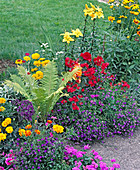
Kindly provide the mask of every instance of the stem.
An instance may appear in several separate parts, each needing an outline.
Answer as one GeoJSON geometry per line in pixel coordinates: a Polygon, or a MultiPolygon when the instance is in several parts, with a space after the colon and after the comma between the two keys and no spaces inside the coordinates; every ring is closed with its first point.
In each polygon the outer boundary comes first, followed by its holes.
{"type": "Polygon", "coordinates": [[[83,34],[82,44],[81,49],[81,54],[83,51],[83,47],[85,40],[85,38],[86,26],[88,14],[85,19],[84,29],[83,34]]]}
{"type": "Polygon", "coordinates": [[[102,56],[103,56],[105,49],[105,39],[106,35],[105,33],[103,43],[103,47],[102,56]]]}
{"type": "Polygon", "coordinates": [[[92,53],[94,41],[94,35],[95,23],[95,18],[93,21],[93,27],[92,38],[91,51],[92,53]]]}
{"type": "MultiPolygon", "coordinates": [[[[65,60],[67,49],[67,44],[65,44],[65,52],[64,59],[64,63],[65,65],[65,60]]],[[[65,66],[65,72],[66,70],[66,64],[65,66]]]]}

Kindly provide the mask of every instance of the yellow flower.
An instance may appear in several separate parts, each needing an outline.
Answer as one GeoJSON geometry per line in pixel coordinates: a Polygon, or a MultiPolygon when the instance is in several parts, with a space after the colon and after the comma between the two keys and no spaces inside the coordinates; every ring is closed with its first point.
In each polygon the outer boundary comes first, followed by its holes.
{"type": "Polygon", "coordinates": [[[42,66],[44,66],[50,62],[50,60],[46,60],[41,62],[42,66]]]}
{"type": "Polygon", "coordinates": [[[128,6],[124,6],[124,8],[129,9],[131,8],[128,6]]]}
{"type": "Polygon", "coordinates": [[[38,61],[34,61],[34,63],[33,63],[35,66],[39,67],[41,63],[39,59],[38,61]]]}
{"type": "Polygon", "coordinates": [[[5,133],[0,133],[0,143],[2,139],[4,141],[6,138],[7,134],[5,133]]]}
{"type": "Polygon", "coordinates": [[[130,37],[131,36],[127,36],[128,40],[130,37]]]}
{"type": "Polygon", "coordinates": [[[108,20],[112,22],[113,22],[114,19],[115,21],[115,17],[109,16],[108,15],[108,20]]]}
{"type": "Polygon", "coordinates": [[[77,30],[72,30],[73,35],[77,36],[75,37],[83,36],[83,35],[79,29],[75,29],[77,30]]]}
{"type": "Polygon", "coordinates": [[[112,3],[116,0],[109,0],[108,3],[112,3]]]}
{"type": "Polygon", "coordinates": [[[13,127],[11,126],[9,126],[5,129],[7,133],[12,133],[13,131],[13,127]]]}
{"type": "Polygon", "coordinates": [[[38,59],[40,56],[41,55],[37,53],[33,53],[35,54],[32,54],[32,59],[38,59]]]}
{"type": "Polygon", "coordinates": [[[3,121],[7,122],[7,124],[11,124],[11,118],[7,118],[3,121]]]}
{"type": "Polygon", "coordinates": [[[133,12],[134,15],[139,15],[139,12],[133,12]]]}
{"type": "Polygon", "coordinates": [[[0,131],[1,133],[1,129],[0,127],[0,131]]]}
{"type": "Polygon", "coordinates": [[[140,21],[135,18],[135,19],[132,21],[136,24],[140,23],[140,21]]]}
{"type": "Polygon", "coordinates": [[[64,37],[63,42],[67,42],[69,45],[70,41],[74,41],[74,39],[69,36],[74,34],[67,32],[64,33],[66,34],[61,34],[59,35],[64,35],[64,37]]]}
{"type": "Polygon", "coordinates": [[[101,17],[104,18],[104,16],[103,12],[99,11],[94,14],[100,19],[101,17]]]}
{"type": "Polygon", "coordinates": [[[127,16],[122,15],[121,14],[119,18],[127,18],[127,16]]]}
{"type": "Polygon", "coordinates": [[[32,125],[28,125],[24,128],[27,129],[33,128],[32,127],[32,125]]]}
{"type": "Polygon", "coordinates": [[[85,4],[85,9],[83,11],[85,16],[90,15],[93,13],[94,13],[95,9],[93,11],[93,8],[89,8],[87,4],[85,4]]]}
{"type": "Polygon", "coordinates": [[[0,108],[0,112],[3,112],[5,109],[2,105],[0,108]]]}
{"type": "Polygon", "coordinates": [[[2,124],[3,127],[5,127],[9,124],[5,121],[3,121],[2,124]]]}
{"type": "Polygon", "coordinates": [[[96,13],[94,13],[90,15],[92,21],[93,20],[96,18],[97,18],[97,17],[96,13]]]}
{"type": "Polygon", "coordinates": [[[39,59],[40,61],[45,60],[45,58],[41,58],[39,59]]]}
{"type": "Polygon", "coordinates": [[[117,23],[120,24],[121,22],[121,20],[117,20],[117,23]]]}
{"type": "Polygon", "coordinates": [[[43,72],[41,71],[37,71],[36,74],[36,80],[44,78],[43,77],[43,72]]]}
{"type": "Polygon", "coordinates": [[[114,6],[112,5],[110,6],[111,10],[114,6]]]}
{"type": "Polygon", "coordinates": [[[0,98],[0,102],[1,104],[6,102],[6,99],[4,98],[0,98]]]}
{"type": "Polygon", "coordinates": [[[19,131],[18,131],[20,136],[25,135],[25,130],[20,128],[19,127],[19,131]]]}
{"type": "Polygon", "coordinates": [[[38,70],[37,66],[36,68],[32,68],[31,71],[32,72],[37,71],[38,70]]]}
{"type": "Polygon", "coordinates": [[[139,25],[137,29],[140,29],[140,25],[139,25]]]}
{"type": "MultiPolygon", "coordinates": [[[[82,76],[82,66],[81,68],[80,63],[76,64],[75,63],[73,70],[79,68],[79,70],[73,75],[73,79],[76,80],[77,80],[77,77],[80,77],[82,76]]],[[[81,82],[81,79],[79,78],[79,82],[81,82]]]]}
{"type": "Polygon", "coordinates": [[[64,127],[57,124],[55,125],[53,125],[53,130],[57,132],[58,133],[62,133],[64,131],[64,127]]]}
{"type": "Polygon", "coordinates": [[[125,5],[131,2],[135,2],[132,0],[124,0],[123,3],[125,5]]]}
{"type": "Polygon", "coordinates": [[[26,61],[30,61],[32,59],[28,56],[26,56],[22,58],[26,61]]]}
{"type": "Polygon", "coordinates": [[[132,9],[132,10],[140,8],[139,7],[139,5],[138,4],[134,4],[130,6],[132,9]]]}
{"type": "Polygon", "coordinates": [[[33,74],[32,77],[36,79],[36,74],[33,74]]]}
{"type": "Polygon", "coordinates": [[[22,64],[22,60],[21,59],[17,59],[15,62],[15,64],[22,64]]]}

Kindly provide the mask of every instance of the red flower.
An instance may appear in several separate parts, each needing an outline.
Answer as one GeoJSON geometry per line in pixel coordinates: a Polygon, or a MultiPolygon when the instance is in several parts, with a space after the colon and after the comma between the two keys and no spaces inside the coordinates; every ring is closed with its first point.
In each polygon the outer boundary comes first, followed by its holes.
{"type": "Polygon", "coordinates": [[[109,63],[102,63],[101,69],[104,70],[108,67],[109,63]]]}
{"type": "Polygon", "coordinates": [[[61,80],[64,81],[64,78],[61,80]]]}
{"type": "Polygon", "coordinates": [[[47,120],[47,123],[51,124],[53,122],[51,120],[47,120]]]}
{"type": "Polygon", "coordinates": [[[78,95],[78,98],[82,98],[84,96],[82,95],[78,95]]]}
{"type": "Polygon", "coordinates": [[[88,61],[91,62],[91,54],[87,52],[83,53],[82,52],[80,56],[84,58],[83,59],[88,61]]]}
{"type": "Polygon", "coordinates": [[[84,89],[81,89],[82,92],[84,92],[84,89]]]}
{"type": "Polygon", "coordinates": [[[27,71],[27,75],[30,75],[32,73],[28,72],[27,71]]]}
{"type": "Polygon", "coordinates": [[[29,56],[30,54],[29,53],[25,53],[25,56],[29,56]]]}
{"type": "Polygon", "coordinates": [[[79,107],[75,104],[77,103],[72,103],[72,109],[75,110],[79,110],[79,107]]]}
{"type": "Polygon", "coordinates": [[[66,100],[62,100],[61,103],[64,104],[68,102],[66,100]]]}
{"type": "Polygon", "coordinates": [[[72,68],[76,63],[77,65],[77,61],[75,61],[71,59],[68,57],[66,57],[65,61],[65,65],[70,68],[72,68]]]}
{"type": "Polygon", "coordinates": [[[100,66],[104,61],[102,57],[100,56],[96,56],[98,57],[93,59],[95,65],[100,66]]]}
{"type": "Polygon", "coordinates": [[[27,61],[22,60],[22,63],[25,63],[27,61]]]}
{"type": "Polygon", "coordinates": [[[84,63],[79,65],[81,65],[81,67],[87,67],[88,69],[89,65],[86,63],[84,63]]]}
{"type": "Polygon", "coordinates": [[[80,102],[79,105],[83,105],[83,102],[80,102]]]}

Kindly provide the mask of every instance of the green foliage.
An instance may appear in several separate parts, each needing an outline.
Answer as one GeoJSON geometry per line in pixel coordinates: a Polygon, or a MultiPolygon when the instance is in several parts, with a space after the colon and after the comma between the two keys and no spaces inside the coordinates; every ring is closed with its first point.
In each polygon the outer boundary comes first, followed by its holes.
{"type": "Polygon", "coordinates": [[[60,97],[65,96],[67,96],[67,94],[63,94],[62,90],[63,90],[68,81],[70,81],[75,73],[80,69],[78,68],[75,69],[71,72],[65,73],[64,76],[58,78],[58,73],[56,65],[54,61],[52,61],[45,67],[43,71],[44,75],[43,79],[37,85],[37,81],[33,78],[31,74],[29,75],[27,74],[27,70],[22,66],[18,66],[17,68],[19,72],[18,71],[19,76],[15,75],[11,75],[11,77],[12,81],[8,80],[5,81],[5,84],[10,87],[12,88],[13,87],[16,92],[20,93],[24,96],[29,100],[32,101],[36,109],[38,107],[40,108],[41,116],[44,120],[48,112],[50,112],[53,108],[53,107],[60,97]],[[64,80],[64,81],[62,80],[63,78],[64,80]]]}

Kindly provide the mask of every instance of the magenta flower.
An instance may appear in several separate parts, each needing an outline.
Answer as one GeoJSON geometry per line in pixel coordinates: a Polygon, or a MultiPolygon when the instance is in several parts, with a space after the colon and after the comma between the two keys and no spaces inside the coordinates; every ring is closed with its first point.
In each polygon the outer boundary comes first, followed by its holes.
{"type": "Polygon", "coordinates": [[[115,163],[114,165],[113,163],[113,167],[116,168],[120,168],[120,165],[115,163]]]}
{"type": "Polygon", "coordinates": [[[116,162],[116,160],[114,159],[112,159],[111,162],[116,162]]]}
{"type": "Polygon", "coordinates": [[[88,145],[86,145],[84,146],[84,150],[90,149],[89,143],[88,145]]]}
{"type": "Polygon", "coordinates": [[[4,167],[0,166],[0,170],[4,170],[4,167]]]}
{"type": "Polygon", "coordinates": [[[57,119],[57,117],[52,116],[51,118],[53,119],[57,119]]]}
{"type": "Polygon", "coordinates": [[[14,159],[10,158],[7,158],[5,162],[7,165],[11,165],[14,159]]]}
{"type": "Polygon", "coordinates": [[[75,168],[72,168],[72,170],[81,170],[77,167],[73,167],[75,168]]]}

